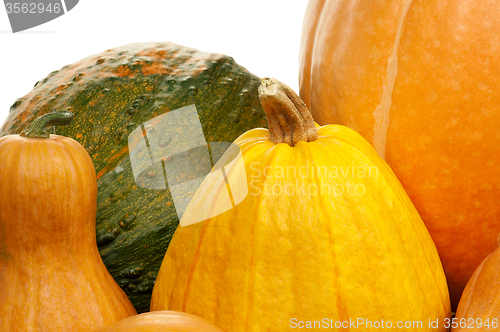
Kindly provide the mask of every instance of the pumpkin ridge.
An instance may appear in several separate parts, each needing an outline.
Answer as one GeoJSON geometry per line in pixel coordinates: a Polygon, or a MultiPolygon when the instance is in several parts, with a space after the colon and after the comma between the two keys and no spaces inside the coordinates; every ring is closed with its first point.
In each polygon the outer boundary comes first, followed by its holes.
{"type": "MultiPolygon", "coordinates": [[[[307,105],[311,105],[310,101],[311,97],[309,87],[312,86],[312,77],[311,73],[312,61],[309,60],[311,56],[305,50],[312,48],[312,43],[311,39],[308,39],[308,47],[300,47],[299,52],[299,59],[307,59],[306,61],[302,61],[298,63],[304,68],[300,68],[299,73],[299,83],[300,89],[299,94],[301,98],[307,105]]],[[[319,19],[309,19],[313,22],[309,32],[310,35],[315,36],[319,25],[321,20],[325,19],[325,15],[321,13],[319,19]]],[[[323,9],[326,4],[326,0],[322,0],[315,6],[314,11],[315,12],[323,13],[323,9]]],[[[313,11],[313,7],[307,6],[306,11],[305,19],[302,25],[308,25],[309,17],[312,17],[312,14],[308,15],[308,13],[313,11]]],[[[307,35],[305,29],[303,29],[302,32],[301,40],[305,40],[307,35]]]]}
{"type": "Polygon", "coordinates": [[[392,104],[392,94],[398,71],[398,67],[399,57],[398,58],[399,45],[401,41],[404,22],[413,0],[406,0],[403,6],[403,11],[398,23],[397,31],[395,36],[395,40],[392,47],[392,52],[388,59],[387,64],[386,75],[384,79],[382,97],[380,102],[372,113],[375,120],[373,141],[375,149],[385,161],[385,151],[387,131],[390,123],[390,112],[392,104]]]}
{"type": "MultiPolygon", "coordinates": [[[[248,289],[255,289],[255,264],[254,260],[255,254],[254,249],[255,251],[255,246],[253,245],[253,241],[251,241],[250,248],[250,252],[249,273],[247,274],[248,282],[248,289]]],[[[246,321],[245,326],[247,328],[251,327],[251,320],[255,298],[254,293],[255,292],[249,291],[247,295],[248,302],[247,307],[245,321],[246,321]]],[[[255,238],[255,222],[252,222],[250,228],[250,235],[252,240],[255,238]]],[[[257,219],[259,216],[257,208],[257,219]]]]}
{"type": "MultiPolygon", "coordinates": [[[[304,150],[309,151],[308,160],[315,161],[315,154],[312,153],[312,148],[315,148],[325,150],[332,150],[332,159],[341,158],[334,147],[329,145],[322,142],[319,136],[320,132],[318,129],[318,140],[307,146],[304,150]]],[[[340,282],[339,278],[333,278],[335,282],[335,289],[337,308],[337,312],[339,315],[339,321],[345,321],[347,317],[346,318],[345,312],[347,311],[342,300],[342,297],[339,291],[337,291],[341,289],[340,282]]],[[[334,250],[329,250],[329,254],[332,258],[333,264],[333,274],[336,276],[340,276],[338,256],[334,250]]],[[[316,195],[320,197],[321,204],[316,205],[321,207],[321,209],[317,209],[325,216],[323,220],[329,220],[328,215],[323,207],[327,206],[331,202],[327,202],[326,197],[322,195],[316,195]]],[[[334,235],[329,227],[327,222],[323,222],[322,225],[324,232],[328,234],[330,244],[334,245],[335,241],[333,239],[334,235]]],[[[317,188],[321,188],[320,184],[317,188]]]]}
{"type": "MultiPolygon", "coordinates": [[[[395,195],[401,203],[405,204],[409,200],[401,198],[400,191],[394,189],[394,184],[389,182],[390,181],[385,180],[387,185],[390,189],[395,195]]],[[[450,296],[446,291],[442,293],[440,298],[444,312],[448,311],[447,310],[447,305],[444,299],[450,296]]],[[[413,230],[418,236],[420,240],[418,242],[423,249],[425,249],[420,237],[421,233],[417,231],[416,226],[413,222],[412,224],[413,230]]],[[[394,173],[386,163],[384,160],[382,164],[384,169],[390,172],[395,177],[394,173]]],[[[343,141],[347,144],[350,144],[352,148],[362,152],[358,147],[351,143],[346,140],[343,141]]],[[[374,162],[374,161],[369,155],[368,157],[372,164],[378,168],[381,166],[374,162]]],[[[436,285],[439,285],[437,278],[436,280],[436,275],[432,275],[436,285]]],[[[429,260],[429,256],[425,254],[425,258],[428,264],[431,265],[429,260]]],[[[339,137],[335,137],[339,140],[343,139],[339,137]]],[[[440,291],[441,291],[441,288],[437,287],[440,291]]],[[[410,200],[410,205],[411,203],[413,207],[413,202],[412,204],[410,200]]],[[[434,243],[431,244],[435,247],[434,243]]],[[[417,209],[414,207],[415,211],[417,209]]]]}
{"type": "MultiPolygon", "coordinates": [[[[247,278],[248,282],[247,302],[248,300],[245,321],[246,328],[251,328],[252,318],[256,309],[254,306],[255,300],[256,278],[258,271],[255,264],[256,248],[254,239],[256,238],[256,224],[261,216],[260,210],[259,208],[263,202],[255,201],[255,210],[257,214],[256,218],[250,222],[250,230],[249,234],[250,238],[250,246],[249,250],[250,254],[247,278]]],[[[265,164],[270,166],[274,160],[276,155],[276,151],[283,147],[277,144],[268,151],[265,157],[265,164]]],[[[267,177],[263,172],[260,178],[260,183],[265,183],[267,177]]],[[[248,145],[242,153],[247,154],[248,150],[253,147],[248,145]]],[[[259,186],[260,190],[263,191],[262,186],[259,186]]]]}
{"type": "Polygon", "coordinates": [[[187,299],[189,294],[189,287],[191,283],[194,276],[194,271],[196,266],[198,262],[200,252],[203,238],[205,236],[208,225],[205,221],[204,223],[203,221],[202,228],[198,241],[192,262],[192,267],[187,277],[187,280],[182,303],[182,310],[180,311],[186,312],[187,299]]]}
{"type": "MultiPolygon", "coordinates": [[[[407,200],[402,199],[401,195],[400,195],[398,190],[395,190],[394,185],[387,180],[382,171],[380,175],[384,180],[385,184],[390,191],[398,200],[402,204],[407,204],[407,200]]],[[[355,150],[359,153],[364,153],[361,149],[347,140],[339,136],[335,136],[333,139],[344,142],[345,145],[349,145],[351,149],[355,150]]],[[[418,231],[415,224],[413,222],[412,225],[414,232],[418,237],[420,241],[417,242],[425,253],[425,248],[421,236],[421,232],[418,231]]],[[[390,168],[388,168],[383,160],[381,160],[382,165],[380,165],[373,160],[370,156],[366,156],[372,165],[378,168],[382,166],[390,172],[390,168]]],[[[449,296],[446,292],[441,294],[440,299],[444,313],[448,309],[444,299],[449,296]]],[[[318,141],[318,143],[332,150],[332,154],[337,154],[336,147],[326,144],[326,142],[318,141]]],[[[435,286],[439,286],[438,280],[434,274],[432,274],[435,286]]],[[[428,265],[432,266],[431,262],[428,255],[424,255],[424,256],[428,265]]],[[[415,268],[412,270],[418,271],[415,260],[410,260],[415,268]]],[[[400,235],[402,230],[398,226],[395,229],[400,235]]],[[[420,275],[418,273],[414,276],[419,279],[421,279],[420,275]]],[[[346,127],[342,127],[350,131],[352,130],[346,127]]],[[[407,215],[407,218],[412,218],[411,215],[407,215]]],[[[438,289],[441,291],[441,287],[435,287],[438,289]]],[[[332,125],[326,125],[327,128],[332,125]]],[[[424,286],[420,283],[420,287],[424,286]]],[[[331,137],[329,141],[333,140],[331,137]]]]}

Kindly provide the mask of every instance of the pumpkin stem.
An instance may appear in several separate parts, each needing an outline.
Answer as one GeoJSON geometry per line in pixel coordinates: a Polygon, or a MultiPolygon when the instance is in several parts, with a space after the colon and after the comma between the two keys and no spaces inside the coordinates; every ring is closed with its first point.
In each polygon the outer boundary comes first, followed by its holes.
{"type": "Polygon", "coordinates": [[[71,111],[57,111],[55,112],[51,112],[43,115],[34,120],[30,127],[26,130],[21,132],[20,136],[31,138],[49,138],[50,135],[45,128],[49,126],[64,125],[68,125],[72,122],[74,115],[71,111]]]}
{"type": "Polygon", "coordinates": [[[293,147],[300,141],[306,141],[310,142],[317,139],[317,130],[311,114],[304,102],[300,98],[292,89],[283,83],[273,78],[263,78],[258,89],[260,100],[267,117],[269,127],[270,139],[274,144],[286,143],[293,147]]]}

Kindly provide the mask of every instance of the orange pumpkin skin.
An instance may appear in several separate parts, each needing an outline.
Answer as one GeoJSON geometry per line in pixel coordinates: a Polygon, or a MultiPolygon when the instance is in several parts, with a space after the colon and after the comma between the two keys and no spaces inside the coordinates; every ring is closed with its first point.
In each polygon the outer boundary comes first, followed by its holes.
{"type": "Polygon", "coordinates": [[[97,191],[95,171],[90,157],[82,146],[70,138],[54,135],[47,139],[21,137],[17,135],[0,137],[0,231],[0,328],[1,332],[42,331],[95,331],[118,320],[137,313],[131,303],[107,271],[98,253],[95,230],[96,197],[97,191]]]}
{"type": "Polygon", "coordinates": [[[500,186],[500,178],[497,174],[500,161],[500,137],[497,124],[500,119],[500,55],[498,51],[500,19],[496,1],[447,1],[441,0],[422,2],[410,1],[310,0],[304,20],[300,57],[300,95],[320,124],[335,123],[351,127],[367,139],[392,168],[417,208],[437,246],[448,281],[453,307],[456,307],[462,291],[471,275],[484,258],[496,248],[496,239],[500,229],[500,209],[495,198],[500,186]]]}
{"type": "Polygon", "coordinates": [[[498,248],[483,261],[474,273],[465,288],[456,313],[456,318],[458,326],[451,330],[456,332],[467,331],[496,331],[500,326],[500,281],[498,277],[498,271],[500,271],[500,248],[498,248]],[[484,326],[487,321],[490,326],[484,326]],[[459,326],[462,322],[462,327],[459,326]]]}
{"type": "Polygon", "coordinates": [[[163,331],[174,332],[223,332],[221,330],[207,321],[197,316],[181,312],[171,311],[155,311],[146,313],[125,318],[98,331],[101,332],[159,332],[163,331]]]}

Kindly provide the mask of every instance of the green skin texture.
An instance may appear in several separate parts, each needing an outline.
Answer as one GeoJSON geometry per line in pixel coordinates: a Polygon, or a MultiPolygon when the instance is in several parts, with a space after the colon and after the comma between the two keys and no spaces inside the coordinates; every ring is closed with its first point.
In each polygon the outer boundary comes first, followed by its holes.
{"type": "Polygon", "coordinates": [[[0,136],[19,133],[27,128],[35,118],[52,111],[71,110],[75,115],[71,125],[49,130],[49,132],[73,138],[86,148],[93,160],[98,178],[97,216],[96,223],[97,244],[104,263],[114,278],[130,299],[138,312],[149,311],[152,289],[165,252],[178,224],[178,219],[169,190],[142,189],[135,183],[128,153],[128,135],[139,125],[163,113],[193,104],[196,105],[207,142],[231,142],[244,132],[252,128],[268,126],[256,91],[261,80],[236,63],[232,58],[224,55],[205,53],[171,43],[135,43],[106,51],[89,57],[52,73],[46,78],[36,84],[34,90],[13,104],[7,119],[0,129],[0,136]]]}

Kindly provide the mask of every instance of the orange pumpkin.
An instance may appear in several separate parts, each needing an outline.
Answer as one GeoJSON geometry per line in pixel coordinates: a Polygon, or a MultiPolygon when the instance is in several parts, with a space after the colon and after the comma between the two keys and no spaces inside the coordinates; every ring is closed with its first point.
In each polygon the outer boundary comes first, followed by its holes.
{"type": "Polygon", "coordinates": [[[498,277],[498,271],[500,271],[500,248],[498,248],[484,260],[476,270],[465,288],[456,313],[453,331],[459,332],[462,331],[496,331],[500,326],[500,281],[498,277]]]}
{"type": "Polygon", "coordinates": [[[20,135],[11,135],[0,137],[0,332],[49,331],[95,331],[118,320],[137,313],[131,303],[107,271],[97,249],[95,228],[97,184],[95,171],[89,155],[81,145],[72,139],[56,135],[50,135],[43,129],[47,125],[68,124],[72,117],[72,112],[48,113],[37,119],[28,131],[20,135]]]}
{"type": "Polygon", "coordinates": [[[500,210],[496,198],[500,185],[500,178],[497,173],[500,161],[500,136],[497,129],[500,116],[500,52],[498,52],[500,24],[500,12],[495,1],[476,1],[438,0],[425,2],[385,0],[362,1],[358,0],[310,0],[305,14],[300,54],[300,94],[319,124],[335,123],[348,126],[356,130],[369,141],[392,168],[417,208],[437,246],[447,278],[453,304],[457,304],[463,289],[473,272],[483,259],[496,248],[496,239],[500,229],[500,210]]]}
{"type": "Polygon", "coordinates": [[[155,311],[133,316],[123,319],[100,330],[99,332],[159,332],[163,331],[174,332],[223,332],[221,330],[207,321],[197,316],[181,312],[171,311],[155,311]]]}

